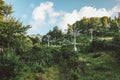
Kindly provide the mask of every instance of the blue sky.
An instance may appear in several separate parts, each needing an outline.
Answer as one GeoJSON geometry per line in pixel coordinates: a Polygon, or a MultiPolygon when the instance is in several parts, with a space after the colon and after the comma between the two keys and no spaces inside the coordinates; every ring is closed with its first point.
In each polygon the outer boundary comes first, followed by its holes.
{"type": "Polygon", "coordinates": [[[57,26],[63,31],[67,28],[67,24],[72,24],[76,21],[82,19],[84,17],[99,17],[106,16],[113,17],[119,11],[120,7],[120,0],[5,0],[5,2],[13,5],[13,11],[14,11],[13,15],[22,21],[24,25],[28,25],[29,24],[33,27],[27,31],[29,35],[30,34],[41,34],[41,35],[45,34],[55,26],[57,26]]]}

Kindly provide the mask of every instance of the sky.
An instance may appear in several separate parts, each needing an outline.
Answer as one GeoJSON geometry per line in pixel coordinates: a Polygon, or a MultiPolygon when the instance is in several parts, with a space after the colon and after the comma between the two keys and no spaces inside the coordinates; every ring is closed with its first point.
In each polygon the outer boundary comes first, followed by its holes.
{"type": "Polygon", "coordinates": [[[56,26],[63,31],[68,28],[67,24],[72,24],[79,20],[80,20],[84,17],[90,18],[91,17],[101,17],[105,16],[112,17],[117,16],[117,12],[120,12],[120,0],[5,0],[5,2],[12,5],[13,7],[13,11],[14,11],[13,15],[22,22],[23,22],[24,25],[31,25],[32,29],[31,27],[27,32],[27,34],[39,34],[44,35],[51,30],[56,26]]]}

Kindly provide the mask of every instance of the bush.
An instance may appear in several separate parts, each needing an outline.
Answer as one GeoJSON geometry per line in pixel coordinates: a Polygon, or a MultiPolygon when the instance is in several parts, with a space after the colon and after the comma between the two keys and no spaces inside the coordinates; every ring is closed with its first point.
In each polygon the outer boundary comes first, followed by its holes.
{"type": "Polygon", "coordinates": [[[120,62],[120,33],[116,34],[113,38],[113,44],[114,44],[118,47],[113,50],[117,53],[116,54],[115,58],[116,56],[119,60],[120,62]]]}
{"type": "Polygon", "coordinates": [[[11,48],[6,49],[4,50],[4,54],[7,54],[3,56],[0,60],[0,79],[3,80],[9,80],[10,78],[14,78],[19,75],[19,74],[22,70],[24,65],[25,64],[21,62],[18,56],[16,56],[14,50],[11,48]]]}
{"type": "Polygon", "coordinates": [[[110,41],[102,40],[94,39],[91,43],[89,47],[89,51],[91,52],[104,51],[114,51],[120,48],[120,46],[119,46],[116,44],[110,41]]]}
{"type": "Polygon", "coordinates": [[[113,43],[119,45],[120,47],[120,33],[116,34],[113,38],[113,43]]]}
{"type": "Polygon", "coordinates": [[[85,66],[84,67],[85,63],[84,62],[79,60],[79,57],[80,55],[77,51],[76,53],[73,49],[72,50],[70,45],[69,45],[65,45],[61,47],[60,52],[58,55],[58,61],[59,71],[61,75],[59,76],[64,78],[62,79],[65,80],[79,80],[80,74],[80,73],[84,74],[85,72],[85,68],[84,70],[85,66]]]}

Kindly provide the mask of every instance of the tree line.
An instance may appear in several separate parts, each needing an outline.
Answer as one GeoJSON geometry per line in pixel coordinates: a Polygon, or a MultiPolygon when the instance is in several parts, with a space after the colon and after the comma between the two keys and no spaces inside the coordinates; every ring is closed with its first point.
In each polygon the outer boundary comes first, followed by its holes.
{"type": "MultiPolygon", "coordinates": [[[[78,21],[77,21],[73,24],[72,25],[68,24],[68,30],[64,33],[56,26],[45,35],[43,37],[41,43],[38,37],[34,38],[26,34],[26,31],[32,26],[28,25],[25,25],[17,19],[12,15],[13,11],[12,9],[12,5],[7,4],[2,0],[0,0],[0,79],[5,80],[25,80],[29,79],[33,80],[37,80],[38,76],[36,74],[38,73],[43,74],[47,72],[49,68],[53,67],[57,67],[59,73],[59,77],[60,77],[58,80],[62,78],[64,80],[79,80],[80,78],[80,74],[86,74],[86,69],[85,71],[86,64],[84,61],[80,61],[79,59],[81,51],[82,52],[87,51],[87,50],[86,49],[90,48],[88,51],[95,48],[97,50],[102,47],[99,47],[98,45],[98,49],[92,44],[97,44],[101,43],[100,45],[104,46],[103,43],[94,41],[92,43],[88,40],[85,38],[89,36],[89,31],[92,27],[94,35],[95,36],[108,36],[113,37],[116,33],[117,35],[113,38],[114,44],[118,44],[118,43],[120,39],[119,36],[120,23],[120,19],[116,17],[112,19],[106,16],[102,17],[100,17],[84,18],[78,21]],[[79,33],[84,35],[84,38],[78,37],[79,42],[84,42],[84,44],[77,44],[77,47],[79,47],[78,51],[74,52],[73,48],[73,44],[69,44],[65,45],[63,41],[64,39],[68,39],[73,42],[74,31],[78,31],[79,33]],[[50,46],[52,47],[45,46],[48,40],[48,35],[50,36],[50,40],[53,45],[60,45],[55,47],[50,46]],[[91,45],[92,47],[92,49],[91,49],[91,45]]],[[[39,79],[40,79],[44,78],[40,74],[39,79]]],[[[117,49],[116,52],[119,52],[119,49],[117,49]]],[[[108,48],[106,49],[109,49],[109,47],[107,44],[108,48]]]]}

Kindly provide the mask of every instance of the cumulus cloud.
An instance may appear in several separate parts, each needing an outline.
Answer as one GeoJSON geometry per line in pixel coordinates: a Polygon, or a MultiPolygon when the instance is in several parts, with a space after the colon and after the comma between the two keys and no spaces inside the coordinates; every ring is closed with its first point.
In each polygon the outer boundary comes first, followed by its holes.
{"type": "Polygon", "coordinates": [[[117,5],[113,7],[109,12],[111,16],[115,13],[120,12],[120,6],[117,5]]]}
{"type": "Polygon", "coordinates": [[[32,28],[33,26],[32,30],[37,31],[38,29],[41,30],[45,29],[49,29],[49,26],[53,26],[53,27],[57,25],[60,29],[62,29],[63,32],[65,28],[66,30],[67,28],[67,24],[72,24],[76,22],[77,20],[81,20],[84,17],[90,18],[91,17],[99,17],[106,16],[110,17],[114,14],[113,13],[120,10],[120,7],[118,6],[113,7],[111,10],[108,10],[104,8],[100,8],[98,9],[94,7],[89,6],[85,6],[83,7],[79,10],[74,9],[72,12],[67,12],[60,10],[62,11],[58,11],[54,10],[54,3],[52,2],[43,2],[45,3],[41,3],[38,7],[34,8],[32,15],[33,20],[31,22],[32,28]]]}
{"type": "Polygon", "coordinates": [[[59,23],[59,25],[63,32],[64,29],[67,29],[67,24],[72,24],[76,22],[78,20],[80,20],[84,17],[90,18],[91,17],[101,17],[105,16],[112,17],[115,13],[120,12],[120,6],[118,5],[117,5],[112,8],[113,9],[108,10],[104,8],[100,8],[98,9],[90,6],[86,6],[82,7],[79,11],[75,10],[74,10],[70,13],[65,12],[63,15],[62,19],[59,23]]]}
{"type": "Polygon", "coordinates": [[[47,18],[47,14],[48,16],[50,19],[53,18],[54,18],[59,15],[59,13],[54,11],[53,5],[55,5],[51,2],[44,2],[46,3],[41,3],[40,6],[36,7],[33,12],[33,19],[35,20],[39,20],[43,21],[47,18]]]}
{"type": "Polygon", "coordinates": [[[61,26],[62,30],[67,29],[67,24],[72,24],[76,22],[78,20],[80,20],[84,17],[90,18],[91,17],[99,17],[106,16],[110,17],[111,16],[108,11],[104,8],[97,9],[93,7],[87,6],[84,7],[79,10],[80,11],[74,10],[70,13],[64,13],[63,18],[62,16],[62,21],[60,21],[60,28],[61,26]]]}
{"type": "Polygon", "coordinates": [[[50,2],[43,2],[45,3],[41,3],[38,7],[34,8],[32,15],[32,21],[30,23],[32,26],[32,30],[33,30],[37,29],[35,30],[40,29],[46,28],[46,24],[47,25],[55,24],[56,22],[57,17],[60,15],[59,12],[55,11],[53,7],[54,5],[54,3],[50,2]]]}

